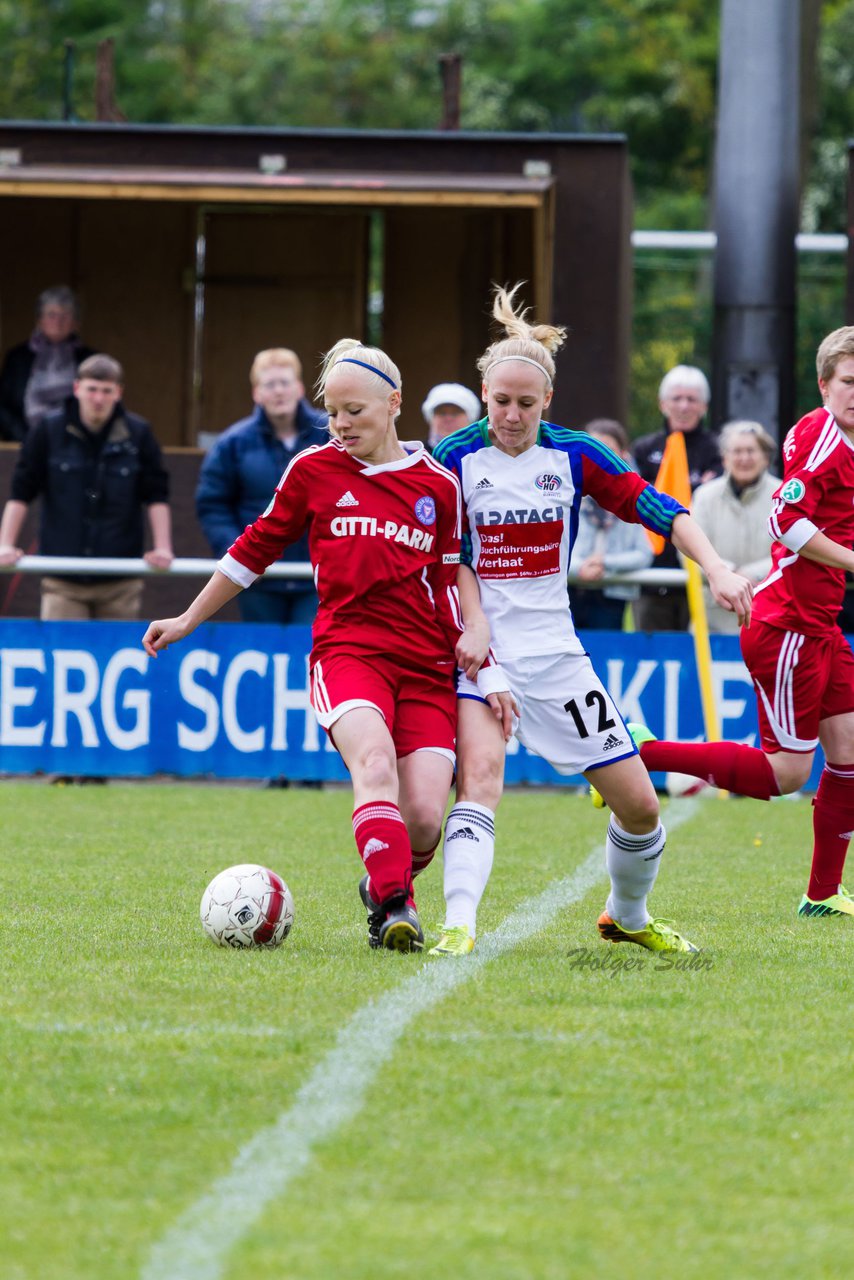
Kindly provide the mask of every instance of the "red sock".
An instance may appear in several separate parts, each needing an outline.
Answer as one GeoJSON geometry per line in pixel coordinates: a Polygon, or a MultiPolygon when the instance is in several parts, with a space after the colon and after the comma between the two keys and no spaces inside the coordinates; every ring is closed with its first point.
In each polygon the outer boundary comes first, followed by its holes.
{"type": "Polygon", "coordinates": [[[370,876],[370,893],[375,902],[382,903],[393,894],[410,891],[412,876],[412,853],[406,828],[397,805],[387,801],[375,801],[361,805],[353,812],[353,830],[360,856],[370,876]]]}
{"type": "Polygon", "coordinates": [[[732,742],[692,743],[650,741],[639,747],[642,761],[649,771],[679,772],[700,778],[717,787],[740,795],[766,800],[779,794],[777,780],[768,758],[760,749],[732,742]]]}
{"type": "Polygon", "coordinates": [[[425,852],[413,850],[412,855],[412,875],[416,876],[425,870],[433,860],[438,844],[431,849],[425,852]]]}
{"type": "Polygon", "coordinates": [[[814,901],[821,901],[837,893],[843,877],[843,870],[854,821],[854,765],[837,765],[826,762],[813,804],[814,849],[807,896],[814,901]]]}

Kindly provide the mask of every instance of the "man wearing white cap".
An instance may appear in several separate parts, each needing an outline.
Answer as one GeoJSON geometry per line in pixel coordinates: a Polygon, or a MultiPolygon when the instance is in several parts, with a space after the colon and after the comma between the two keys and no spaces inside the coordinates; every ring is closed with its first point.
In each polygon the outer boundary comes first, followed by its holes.
{"type": "Polygon", "coordinates": [[[481,403],[477,396],[463,385],[455,383],[441,383],[431,389],[422,405],[422,411],[428,426],[428,436],[427,447],[431,451],[441,439],[479,419],[482,415],[481,403]]]}

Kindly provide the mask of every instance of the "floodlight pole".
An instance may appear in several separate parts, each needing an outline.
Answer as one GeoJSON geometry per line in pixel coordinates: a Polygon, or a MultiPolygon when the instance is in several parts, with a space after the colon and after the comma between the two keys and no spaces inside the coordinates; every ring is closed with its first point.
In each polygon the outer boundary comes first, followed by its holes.
{"type": "Polygon", "coordinates": [[[795,344],[796,236],[799,212],[800,0],[721,0],[718,127],[715,173],[714,227],[717,237],[714,277],[713,415],[716,427],[733,418],[757,419],[780,441],[793,421],[795,397],[795,344]]]}

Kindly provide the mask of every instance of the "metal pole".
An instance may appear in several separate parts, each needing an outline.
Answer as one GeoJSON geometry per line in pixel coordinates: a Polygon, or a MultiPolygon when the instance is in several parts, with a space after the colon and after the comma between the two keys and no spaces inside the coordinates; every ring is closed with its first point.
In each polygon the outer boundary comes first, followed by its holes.
{"type": "Polygon", "coordinates": [[[443,95],[443,114],[440,129],[447,131],[455,131],[460,129],[461,74],[462,60],[460,53],[441,53],[438,59],[442,79],[443,95]]]}
{"type": "Polygon", "coordinates": [[[63,120],[72,123],[75,119],[73,109],[73,77],[75,44],[73,40],[67,38],[64,42],[63,87],[63,120]]]}
{"type": "Polygon", "coordinates": [[[715,226],[717,245],[714,273],[715,322],[713,372],[713,413],[716,426],[732,418],[757,419],[780,441],[793,421],[795,378],[795,241],[799,209],[800,0],[722,0],[719,79],[718,135],[715,174],[715,226]]]}

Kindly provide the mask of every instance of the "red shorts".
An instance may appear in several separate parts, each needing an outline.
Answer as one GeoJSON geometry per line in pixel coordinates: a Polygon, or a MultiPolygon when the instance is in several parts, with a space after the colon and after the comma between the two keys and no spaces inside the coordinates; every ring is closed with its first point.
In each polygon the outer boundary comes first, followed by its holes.
{"type": "Polygon", "coordinates": [[[827,717],[854,712],[854,653],[839,627],[820,637],[807,636],[755,621],[740,633],[742,653],[756,689],[762,748],[768,752],[812,752],[818,744],[819,724],[827,717]]]}
{"type": "Polygon", "coordinates": [[[331,654],[311,664],[310,701],[319,722],[328,733],[337,720],[347,711],[357,707],[373,707],[381,713],[392,736],[398,758],[420,749],[438,750],[454,761],[456,726],[456,693],[450,673],[415,672],[401,668],[391,660],[379,656],[361,657],[350,654],[331,654]]]}

